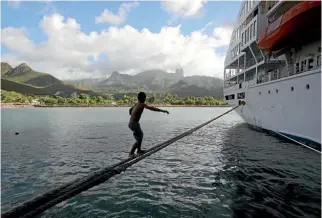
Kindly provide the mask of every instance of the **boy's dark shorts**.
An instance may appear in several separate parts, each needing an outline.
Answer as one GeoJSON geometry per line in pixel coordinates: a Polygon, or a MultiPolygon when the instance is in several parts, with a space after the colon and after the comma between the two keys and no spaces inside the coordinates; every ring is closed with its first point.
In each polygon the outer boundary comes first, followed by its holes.
{"type": "Polygon", "coordinates": [[[137,122],[130,122],[128,125],[129,128],[133,131],[133,135],[136,140],[140,142],[143,140],[143,132],[141,128],[139,123],[137,122]]]}

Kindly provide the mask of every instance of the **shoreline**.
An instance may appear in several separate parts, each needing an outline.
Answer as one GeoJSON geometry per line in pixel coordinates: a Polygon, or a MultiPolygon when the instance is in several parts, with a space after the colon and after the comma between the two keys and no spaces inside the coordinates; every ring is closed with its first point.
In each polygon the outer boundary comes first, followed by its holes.
{"type": "MultiPolygon", "coordinates": [[[[1,108],[87,108],[106,107],[123,107],[121,108],[128,107],[126,108],[133,106],[131,105],[35,105],[29,104],[9,103],[2,103],[1,106],[1,108]]],[[[159,107],[232,107],[229,105],[157,105],[151,104],[152,106],[159,107]]]]}

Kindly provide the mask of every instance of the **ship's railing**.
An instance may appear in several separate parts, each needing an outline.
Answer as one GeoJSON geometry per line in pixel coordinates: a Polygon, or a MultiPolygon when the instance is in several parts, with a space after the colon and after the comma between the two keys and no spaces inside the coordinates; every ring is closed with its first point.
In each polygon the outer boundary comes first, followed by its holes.
{"type": "Polygon", "coordinates": [[[320,57],[317,57],[317,63],[308,67],[306,64],[305,67],[300,67],[299,63],[298,65],[282,68],[277,69],[266,73],[266,74],[259,77],[257,83],[265,83],[271,81],[277,80],[294,75],[303,73],[321,68],[321,64],[318,61],[320,57]]]}
{"type": "Polygon", "coordinates": [[[256,62],[255,58],[251,58],[253,59],[249,59],[247,62],[246,60],[246,69],[256,64],[256,62]]]}
{"type": "Polygon", "coordinates": [[[256,59],[254,58],[250,59],[247,61],[246,62],[246,69],[248,69],[248,68],[253,66],[257,63],[255,62],[259,63],[263,61],[265,59],[262,57],[257,57],[256,59]]]}
{"type": "Polygon", "coordinates": [[[225,81],[224,86],[224,88],[228,88],[232,86],[237,85],[237,80],[235,81],[225,81]]]}
{"type": "Polygon", "coordinates": [[[224,78],[227,79],[234,77],[243,71],[243,69],[232,69],[230,72],[229,69],[225,69],[228,71],[224,73],[224,78]]]}
{"type": "Polygon", "coordinates": [[[241,52],[244,51],[244,50],[249,44],[257,39],[257,16],[253,17],[243,29],[241,35],[241,52]]]}

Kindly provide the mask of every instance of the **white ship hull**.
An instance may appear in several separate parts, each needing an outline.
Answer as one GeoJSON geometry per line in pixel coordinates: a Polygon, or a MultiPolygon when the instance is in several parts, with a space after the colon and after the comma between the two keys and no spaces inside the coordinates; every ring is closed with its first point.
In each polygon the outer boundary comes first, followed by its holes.
{"type": "MultiPolygon", "coordinates": [[[[321,140],[321,69],[316,71],[296,75],[284,78],[283,80],[268,82],[268,83],[253,85],[256,81],[251,81],[241,88],[237,85],[224,90],[225,95],[227,95],[245,92],[245,99],[246,105],[237,108],[236,112],[243,118],[245,122],[255,127],[276,132],[282,133],[298,141],[313,145],[315,148],[320,150],[321,140]],[[291,87],[295,87],[292,92],[291,87]]],[[[238,105],[238,99],[228,100],[228,103],[233,106],[238,105]]]]}

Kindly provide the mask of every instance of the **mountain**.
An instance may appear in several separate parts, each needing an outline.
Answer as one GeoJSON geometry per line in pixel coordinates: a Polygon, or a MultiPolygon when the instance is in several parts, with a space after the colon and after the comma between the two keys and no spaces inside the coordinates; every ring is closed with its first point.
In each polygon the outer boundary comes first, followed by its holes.
{"type": "Polygon", "coordinates": [[[3,62],[1,64],[1,77],[5,77],[3,76],[8,73],[9,71],[10,73],[13,68],[7,63],[3,62]]]}
{"type": "Polygon", "coordinates": [[[96,78],[86,78],[86,79],[70,80],[65,80],[64,82],[68,83],[66,84],[71,84],[76,86],[85,88],[89,89],[93,88],[96,84],[104,80],[105,79],[99,78],[100,79],[96,78]]]}
{"type": "Polygon", "coordinates": [[[143,88],[153,90],[158,90],[167,88],[172,85],[179,81],[179,80],[184,77],[176,73],[168,73],[164,71],[160,70],[148,70],[150,71],[145,71],[133,76],[126,74],[122,74],[116,71],[113,72],[110,77],[96,84],[95,88],[99,90],[106,90],[118,88],[127,89],[143,88]]]}
{"type": "Polygon", "coordinates": [[[134,93],[140,90],[149,91],[164,91],[171,92],[181,97],[190,96],[211,96],[219,98],[223,98],[223,80],[218,78],[206,76],[184,76],[184,73],[182,69],[177,69],[175,73],[170,73],[160,70],[148,70],[135,75],[122,74],[116,71],[111,74],[109,78],[98,80],[100,79],[69,80],[70,83],[76,85],[82,85],[99,92],[120,93],[134,93]]]}
{"type": "Polygon", "coordinates": [[[156,91],[168,91],[181,97],[190,96],[211,96],[219,98],[222,98],[223,94],[223,80],[218,78],[206,76],[190,76],[184,77],[182,70],[176,70],[176,73],[168,73],[164,71],[158,70],[151,70],[149,71],[145,71],[133,76],[125,74],[121,74],[118,72],[113,72],[109,78],[100,82],[93,86],[93,89],[104,92],[109,91],[114,91],[119,90],[130,92],[139,89],[151,90],[156,91]]]}
{"type": "Polygon", "coordinates": [[[196,76],[188,76],[183,78],[183,81],[187,83],[189,85],[193,85],[204,88],[208,89],[212,89],[216,87],[221,87],[222,89],[223,84],[223,80],[219,78],[212,77],[206,76],[200,76],[194,75],[196,76]]]}
{"type": "Polygon", "coordinates": [[[2,74],[1,83],[1,89],[8,91],[13,91],[24,94],[35,95],[58,95],[68,97],[76,94],[77,95],[82,93],[96,96],[99,94],[92,91],[78,88],[71,84],[67,84],[51,75],[46,73],[41,73],[34,70],[26,64],[24,63],[14,68],[13,68],[7,63],[1,62],[1,76],[2,74]]]}
{"type": "Polygon", "coordinates": [[[26,64],[24,63],[23,63],[18,66],[5,73],[2,78],[21,83],[31,85],[37,87],[44,87],[53,84],[57,83],[61,83],[63,82],[59,80],[51,75],[46,73],[42,73],[35,71],[26,64]]]}
{"type": "Polygon", "coordinates": [[[69,97],[75,95],[82,94],[80,93],[87,94],[90,96],[99,96],[99,94],[89,90],[80,90],[71,85],[59,84],[58,83],[50,85],[46,87],[41,88],[23,84],[9,80],[5,79],[1,79],[1,89],[8,91],[13,91],[21,93],[27,95],[47,95],[52,96],[56,95],[58,96],[69,97]]]}
{"type": "MultiPolygon", "coordinates": [[[[196,77],[191,80],[191,78],[187,78],[188,82],[184,81],[186,80],[181,80],[176,84],[170,88],[171,92],[172,93],[180,97],[185,97],[192,96],[199,97],[210,96],[215,97],[221,99],[223,96],[223,90],[222,86],[218,85],[219,86],[214,86],[207,88],[196,85],[194,84],[200,82],[197,77],[196,77]]],[[[211,81],[217,83],[217,78],[214,78],[214,81],[211,81]]],[[[211,78],[211,76],[209,80],[213,79],[211,78]]]]}

